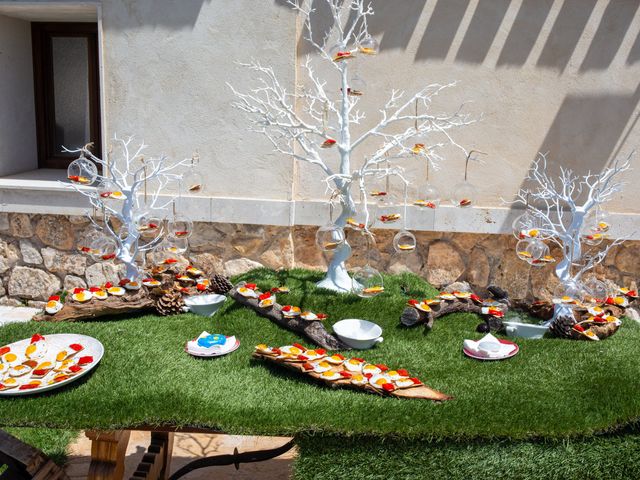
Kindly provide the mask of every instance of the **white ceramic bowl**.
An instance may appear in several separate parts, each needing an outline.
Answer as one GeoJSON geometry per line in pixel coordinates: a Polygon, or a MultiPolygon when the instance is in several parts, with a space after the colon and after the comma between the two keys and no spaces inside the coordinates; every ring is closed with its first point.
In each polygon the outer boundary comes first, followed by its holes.
{"type": "Polygon", "coordinates": [[[214,315],[221,307],[226,300],[226,296],[217,294],[209,294],[207,295],[199,295],[187,297],[184,300],[186,306],[188,310],[199,315],[210,317],[214,315]]]}
{"type": "Polygon", "coordinates": [[[370,321],[358,319],[345,319],[339,321],[333,325],[333,329],[337,337],[346,344],[353,348],[362,350],[372,348],[375,344],[383,341],[382,335],[382,328],[378,325],[370,321]]]}
{"type": "Polygon", "coordinates": [[[515,322],[502,322],[505,326],[508,337],[518,337],[530,339],[541,339],[548,330],[549,326],[515,322]]]}

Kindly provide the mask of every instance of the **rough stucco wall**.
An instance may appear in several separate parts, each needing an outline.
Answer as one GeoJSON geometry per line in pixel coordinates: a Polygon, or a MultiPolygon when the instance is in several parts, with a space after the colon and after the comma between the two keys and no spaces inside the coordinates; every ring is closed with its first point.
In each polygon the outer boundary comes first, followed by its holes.
{"type": "MultiPolygon", "coordinates": [[[[563,2],[546,0],[411,0],[399,2],[372,0],[377,14],[370,21],[370,30],[381,42],[381,53],[376,57],[358,59],[352,62],[368,85],[368,91],[362,99],[360,108],[370,116],[357,131],[363,131],[379,117],[378,110],[393,88],[414,92],[426,84],[459,81],[459,86],[438,98],[434,110],[454,111],[461,103],[471,100],[466,110],[483,116],[482,121],[459,131],[455,137],[463,146],[487,152],[484,165],[471,164],[470,181],[480,189],[479,206],[501,206],[500,196],[510,199],[520,186],[537,152],[549,151],[555,169],[559,163],[582,173],[599,171],[617,155],[625,156],[640,145],[640,127],[637,123],[640,100],[640,1],[568,0],[563,2]]],[[[464,157],[458,150],[448,148],[442,170],[432,174],[432,180],[441,186],[444,194],[450,194],[452,186],[463,179],[464,157]]],[[[317,176],[316,167],[300,166],[296,189],[300,199],[327,198],[323,183],[308,180],[317,176]]],[[[608,206],[611,211],[640,213],[633,188],[629,187],[608,206]]],[[[409,159],[406,163],[411,178],[424,179],[425,166],[409,159]]],[[[630,186],[640,183],[640,160],[636,158],[636,169],[624,176],[630,186]]],[[[334,82],[336,96],[339,86],[335,70],[327,66],[319,68],[334,82]]],[[[373,142],[357,155],[356,164],[380,143],[373,142]]],[[[301,47],[299,64],[309,50],[301,47]]]]}
{"type": "Polygon", "coordinates": [[[193,0],[176,3],[145,0],[104,0],[103,5],[103,33],[106,131],[110,137],[114,133],[138,133],[151,147],[150,152],[165,152],[175,158],[190,157],[194,148],[199,150],[205,178],[205,195],[236,197],[289,199],[292,182],[292,160],[274,155],[268,142],[259,136],[249,133],[243,115],[230,107],[231,98],[226,81],[243,90],[248,88],[246,72],[233,64],[235,60],[248,60],[254,57],[272,65],[280,73],[284,84],[293,84],[295,44],[295,16],[288,10],[275,8],[271,2],[246,0],[193,0]]]}
{"type": "Polygon", "coordinates": [[[37,168],[37,149],[35,131],[35,111],[33,93],[33,76],[31,56],[31,30],[29,22],[0,15],[0,176],[8,175],[22,171],[37,168]]]}

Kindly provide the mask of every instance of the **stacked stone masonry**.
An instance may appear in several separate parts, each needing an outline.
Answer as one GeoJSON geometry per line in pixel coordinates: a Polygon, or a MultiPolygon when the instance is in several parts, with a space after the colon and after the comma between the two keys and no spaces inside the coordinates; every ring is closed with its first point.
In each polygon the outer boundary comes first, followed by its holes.
{"type": "MultiPolygon", "coordinates": [[[[348,266],[353,269],[368,262],[378,269],[391,273],[414,272],[436,286],[442,286],[458,280],[467,281],[479,292],[491,284],[507,289],[513,298],[534,298],[549,299],[557,283],[552,266],[532,268],[515,256],[515,239],[510,235],[498,235],[440,232],[416,232],[418,247],[415,252],[399,254],[393,250],[392,241],[395,230],[377,230],[376,247],[367,252],[366,240],[359,232],[349,231],[347,236],[354,252],[348,266]]],[[[85,218],[73,216],[37,215],[17,213],[0,213],[0,304],[42,306],[48,296],[62,289],[90,286],[118,280],[124,271],[119,265],[108,262],[96,263],[88,256],[78,253],[77,247],[81,239],[93,228],[85,218]]],[[[198,223],[190,240],[189,258],[192,263],[209,272],[232,276],[260,266],[277,269],[296,267],[325,269],[327,261],[315,245],[316,227],[306,226],[282,227],[257,225],[198,223]]],[[[620,285],[633,285],[640,279],[640,241],[628,241],[613,250],[595,274],[602,278],[606,277],[620,285]]],[[[552,254],[559,258],[559,251],[552,249],[552,254]]]]}

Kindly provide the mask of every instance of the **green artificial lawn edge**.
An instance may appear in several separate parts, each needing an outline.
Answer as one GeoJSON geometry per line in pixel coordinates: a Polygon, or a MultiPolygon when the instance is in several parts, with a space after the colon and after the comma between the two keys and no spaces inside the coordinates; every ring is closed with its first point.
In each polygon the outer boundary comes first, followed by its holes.
{"type": "Polygon", "coordinates": [[[433,330],[427,334],[421,326],[411,329],[400,328],[397,320],[408,298],[399,288],[403,285],[417,298],[433,296],[435,290],[415,275],[385,276],[385,294],[366,300],[350,295],[338,295],[314,288],[322,273],[298,269],[277,272],[261,269],[236,278],[256,281],[262,289],[287,283],[293,291],[278,298],[280,303],[290,303],[330,314],[329,325],[342,318],[368,318],[382,325],[386,341],[371,351],[352,353],[376,363],[387,363],[393,368],[407,368],[432,386],[456,398],[438,405],[427,401],[382,398],[359,392],[329,389],[278,368],[250,359],[255,343],[282,345],[304,340],[229,300],[212,320],[190,314],[164,318],[148,315],[125,319],[70,323],[41,323],[13,324],[0,328],[0,345],[38,333],[76,332],[95,336],[105,344],[106,356],[94,373],[72,385],[47,395],[0,400],[0,425],[78,429],[87,428],[133,428],[137,426],[192,426],[216,429],[230,434],[291,435],[309,434],[370,435],[391,439],[500,439],[565,438],[615,430],[640,419],[640,373],[634,350],[640,336],[640,326],[628,320],[614,337],[602,342],[583,342],[553,339],[519,341],[521,353],[507,362],[478,362],[464,357],[460,351],[463,338],[479,338],[474,329],[481,320],[472,314],[455,314],[437,321],[433,330]],[[181,351],[186,340],[206,331],[238,335],[242,345],[237,352],[216,360],[193,359],[181,351]]]}

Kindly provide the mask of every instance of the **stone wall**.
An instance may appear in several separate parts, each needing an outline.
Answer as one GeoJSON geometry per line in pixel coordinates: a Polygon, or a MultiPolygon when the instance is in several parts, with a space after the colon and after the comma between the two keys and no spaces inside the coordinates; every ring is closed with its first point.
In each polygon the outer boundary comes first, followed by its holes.
{"type": "MultiPolygon", "coordinates": [[[[530,297],[549,298],[557,282],[552,267],[531,268],[515,256],[515,240],[512,236],[458,233],[416,232],[419,248],[410,254],[395,254],[392,245],[394,230],[378,230],[376,234],[377,246],[367,251],[365,236],[350,230],[347,237],[354,251],[349,267],[362,266],[368,261],[378,269],[391,273],[409,271],[417,273],[436,286],[441,286],[457,280],[466,280],[479,290],[493,283],[504,288],[514,297],[530,297]]],[[[0,304],[41,306],[48,296],[63,288],[68,289],[118,280],[123,271],[111,262],[95,263],[90,257],[76,252],[79,242],[92,228],[85,217],[0,213],[0,304]]],[[[316,227],[302,226],[284,227],[236,224],[197,223],[190,241],[190,257],[192,262],[207,271],[234,275],[255,267],[264,266],[275,269],[285,267],[326,268],[326,260],[315,245],[316,227]]],[[[640,241],[630,241],[614,249],[596,273],[621,285],[630,285],[640,278],[640,241]]],[[[559,251],[552,249],[552,254],[559,258],[559,251]]]]}

